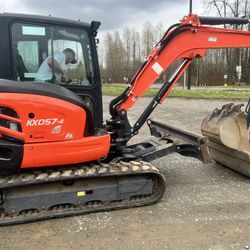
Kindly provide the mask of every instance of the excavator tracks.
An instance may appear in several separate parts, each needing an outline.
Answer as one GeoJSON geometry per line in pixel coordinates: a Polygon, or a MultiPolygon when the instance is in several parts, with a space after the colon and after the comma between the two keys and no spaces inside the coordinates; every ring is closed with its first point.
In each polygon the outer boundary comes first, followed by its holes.
{"type": "Polygon", "coordinates": [[[73,216],[88,213],[143,206],[155,203],[161,199],[165,190],[165,179],[153,165],[147,162],[139,161],[123,162],[121,161],[117,163],[102,164],[80,165],[69,167],[60,167],[55,170],[50,169],[19,174],[12,175],[7,177],[0,177],[0,226],[7,225],[30,222],[48,219],[69,216],[73,216]]]}

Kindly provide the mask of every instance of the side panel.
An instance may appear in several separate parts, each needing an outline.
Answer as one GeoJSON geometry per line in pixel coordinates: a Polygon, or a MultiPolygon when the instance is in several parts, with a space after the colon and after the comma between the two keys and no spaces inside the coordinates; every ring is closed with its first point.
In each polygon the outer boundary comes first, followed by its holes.
{"type": "Polygon", "coordinates": [[[21,162],[21,168],[28,168],[54,166],[81,163],[99,159],[107,155],[110,148],[110,134],[104,133],[97,136],[90,136],[84,137],[84,131],[86,126],[87,118],[85,110],[81,107],[69,102],[50,97],[31,94],[5,93],[1,93],[0,107],[5,107],[14,112],[8,114],[0,114],[0,135],[1,141],[0,150],[0,155],[4,162],[1,162],[1,166],[0,170],[7,171],[19,168],[21,162]],[[8,142],[14,139],[20,143],[12,144],[8,142]],[[17,162],[16,156],[12,153],[18,153],[19,158],[17,162]]]}
{"type": "Polygon", "coordinates": [[[110,143],[110,138],[109,134],[107,134],[100,136],[84,137],[80,139],[76,140],[72,140],[60,142],[41,143],[27,144],[24,145],[24,157],[21,168],[29,168],[45,166],[51,166],[73,164],[95,160],[99,159],[107,155],[109,151],[110,143]]]}
{"type": "Polygon", "coordinates": [[[15,110],[19,117],[19,121],[22,128],[18,130],[0,127],[0,133],[18,138],[24,140],[25,143],[59,141],[75,139],[79,139],[83,137],[86,124],[86,113],[84,109],[71,103],[58,99],[50,97],[37,95],[27,94],[1,93],[0,106],[4,106],[15,110]]]}

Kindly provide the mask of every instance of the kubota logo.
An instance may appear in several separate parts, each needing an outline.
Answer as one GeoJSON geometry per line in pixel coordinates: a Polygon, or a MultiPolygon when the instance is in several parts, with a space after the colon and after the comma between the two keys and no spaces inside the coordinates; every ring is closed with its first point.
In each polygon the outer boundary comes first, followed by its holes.
{"type": "Polygon", "coordinates": [[[62,125],[64,123],[64,119],[53,118],[49,118],[47,119],[32,119],[27,121],[26,126],[47,126],[51,125],[60,124],[62,125]]]}

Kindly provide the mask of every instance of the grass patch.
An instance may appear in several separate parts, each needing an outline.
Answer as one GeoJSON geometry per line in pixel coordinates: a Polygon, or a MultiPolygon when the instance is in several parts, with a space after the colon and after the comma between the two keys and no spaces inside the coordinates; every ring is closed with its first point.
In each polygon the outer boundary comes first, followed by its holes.
{"type": "Polygon", "coordinates": [[[190,97],[195,98],[214,99],[248,99],[250,96],[250,92],[246,91],[236,91],[222,90],[218,90],[200,89],[202,90],[197,89],[193,90],[181,89],[173,89],[169,96],[178,97],[190,97]]]}
{"type": "Polygon", "coordinates": [[[223,84],[220,86],[208,86],[209,89],[210,87],[213,88],[218,88],[216,87],[220,88],[221,88],[221,87],[226,89],[229,88],[244,89],[249,89],[250,87],[250,85],[249,84],[235,85],[236,84],[232,85],[230,85],[224,86],[223,84]]]}
{"type": "Polygon", "coordinates": [[[104,84],[106,85],[102,85],[102,92],[104,95],[108,95],[117,96],[121,94],[126,88],[126,85],[122,86],[123,85],[116,85],[108,84],[104,84]]]}
{"type": "MultiPolygon", "coordinates": [[[[173,88],[169,95],[169,96],[174,97],[196,98],[207,99],[243,99],[247,100],[250,96],[250,92],[242,90],[243,91],[231,91],[226,89],[220,90],[209,90],[209,88],[205,89],[204,88],[200,89],[193,89],[189,90],[180,88],[173,88]]],[[[102,87],[102,91],[104,95],[110,95],[117,96],[119,95],[125,90],[126,86],[108,84],[110,85],[103,85],[102,87]]],[[[156,95],[159,89],[155,88],[150,88],[152,89],[147,90],[144,96],[151,97],[152,97],[156,95]]]]}

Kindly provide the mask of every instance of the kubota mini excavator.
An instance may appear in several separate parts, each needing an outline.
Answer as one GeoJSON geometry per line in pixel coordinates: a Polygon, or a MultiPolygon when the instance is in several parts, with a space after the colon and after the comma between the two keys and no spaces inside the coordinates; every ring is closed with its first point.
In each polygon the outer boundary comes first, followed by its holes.
{"type": "MultiPolygon", "coordinates": [[[[103,125],[100,78],[95,39],[100,23],[95,21],[90,24],[58,18],[4,13],[0,17],[1,36],[0,43],[0,134],[0,224],[4,225],[86,213],[91,212],[132,207],[153,204],[161,198],[165,189],[165,178],[147,161],[175,152],[195,157],[206,162],[210,160],[207,148],[207,139],[148,119],[154,108],[164,100],[182,74],[195,58],[203,57],[208,49],[231,47],[250,47],[250,32],[231,29],[214,28],[210,25],[229,24],[247,25],[250,20],[239,18],[223,18],[201,17],[191,14],[183,18],[181,22],[170,27],[133,78],[127,89],[110,103],[110,119],[103,125]],[[56,51],[63,51],[66,47],[75,50],[78,63],[65,69],[72,80],[70,84],[60,82],[54,77],[47,82],[35,82],[37,71],[42,62],[49,57],[53,59],[56,51]],[[170,65],[177,60],[181,61],[179,67],[165,83],[133,126],[128,121],[127,112],[170,65]],[[128,141],[136,135],[146,120],[153,135],[161,139],[148,141],[129,146],[128,141]]],[[[56,72],[52,63],[53,77],[56,72]]]]}

